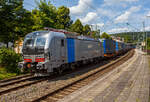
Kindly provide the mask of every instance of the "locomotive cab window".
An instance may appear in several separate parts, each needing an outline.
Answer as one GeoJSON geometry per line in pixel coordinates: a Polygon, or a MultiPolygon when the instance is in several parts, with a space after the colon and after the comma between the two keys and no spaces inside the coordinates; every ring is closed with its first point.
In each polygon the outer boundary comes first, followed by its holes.
{"type": "Polygon", "coordinates": [[[45,46],[46,40],[46,38],[42,37],[37,37],[36,42],[36,46],[45,46]]]}
{"type": "Polygon", "coordinates": [[[28,39],[25,39],[25,44],[23,45],[27,46],[31,46],[29,47],[33,46],[34,42],[34,39],[30,39],[32,38],[28,39]]]}
{"type": "Polygon", "coordinates": [[[64,39],[61,39],[61,46],[64,46],[64,39]]]}

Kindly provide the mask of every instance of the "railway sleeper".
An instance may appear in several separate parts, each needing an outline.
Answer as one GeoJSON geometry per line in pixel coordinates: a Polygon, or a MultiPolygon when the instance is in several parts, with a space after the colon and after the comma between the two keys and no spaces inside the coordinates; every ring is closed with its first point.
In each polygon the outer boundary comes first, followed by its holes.
{"type": "Polygon", "coordinates": [[[59,94],[55,94],[50,97],[52,97],[60,99],[64,96],[59,94]]]}
{"type": "Polygon", "coordinates": [[[70,94],[70,92],[64,91],[63,90],[59,92],[61,93],[59,94],[65,94],[66,95],[70,94]]]}
{"type": "Polygon", "coordinates": [[[83,86],[87,85],[87,83],[78,83],[76,84],[75,85],[83,86]]]}
{"type": "MultiPolygon", "coordinates": [[[[50,96],[46,99],[48,100],[58,101],[60,99],[50,96]]],[[[48,101],[50,102],[52,101],[48,101]]]]}
{"type": "Polygon", "coordinates": [[[65,96],[66,95],[64,95],[60,93],[59,94],[55,94],[55,96],[57,96],[61,98],[65,96]]]}
{"type": "Polygon", "coordinates": [[[71,87],[74,87],[81,88],[82,86],[76,84],[71,87]]]}
{"type": "Polygon", "coordinates": [[[75,91],[74,90],[69,88],[63,90],[66,91],[67,91],[71,93],[75,91]]]}
{"type": "Polygon", "coordinates": [[[87,80],[88,81],[84,80],[80,82],[78,82],[86,85],[87,85],[89,81],[87,80]]]}
{"type": "Polygon", "coordinates": [[[78,87],[70,86],[69,89],[71,89],[75,90],[80,89],[78,87]]]}

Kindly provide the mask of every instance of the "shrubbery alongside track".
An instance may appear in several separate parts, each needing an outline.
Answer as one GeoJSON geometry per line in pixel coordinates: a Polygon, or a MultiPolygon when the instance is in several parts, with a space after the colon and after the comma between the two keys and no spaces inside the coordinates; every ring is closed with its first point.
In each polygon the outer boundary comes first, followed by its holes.
{"type": "Polygon", "coordinates": [[[3,47],[3,48],[0,49],[0,79],[6,78],[10,78],[9,77],[21,74],[20,70],[17,66],[18,62],[22,61],[20,60],[22,59],[20,54],[15,53],[15,51],[14,50],[3,47]]]}

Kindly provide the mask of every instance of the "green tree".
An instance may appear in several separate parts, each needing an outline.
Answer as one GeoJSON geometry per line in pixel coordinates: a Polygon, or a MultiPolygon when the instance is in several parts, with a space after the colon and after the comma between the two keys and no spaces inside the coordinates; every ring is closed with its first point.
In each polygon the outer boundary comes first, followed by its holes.
{"type": "Polygon", "coordinates": [[[147,49],[150,50],[150,38],[147,38],[147,49]]]}
{"type": "Polygon", "coordinates": [[[39,30],[45,28],[43,27],[47,27],[56,28],[57,22],[56,24],[57,20],[56,18],[57,16],[57,12],[56,7],[51,4],[49,0],[49,2],[46,2],[46,0],[40,0],[40,2],[36,1],[38,8],[39,9],[34,9],[32,12],[33,19],[34,23],[33,30],[39,30]]]}
{"type": "Polygon", "coordinates": [[[125,42],[129,42],[130,40],[130,36],[129,35],[125,35],[124,38],[125,42]]]}
{"type": "Polygon", "coordinates": [[[78,19],[77,19],[74,24],[71,25],[71,31],[79,33],[81,36],[83,33],[83,26],[80,20],[78,19]]]}
{"type": "Polygon", "coordinates": [[[101,36],[101,38],[110,39],[111,39],[110,35],[105,32],[103,32],[101,36]]]}
{"type": "Polygon", "coordinates": [[[65,7],[66,6],[62,6],[58,8],[57,13],[57,24],[56,28],[63,29],[68,29],[72,23],[71,19],[69,13],[70,15],[70,12],[69,8],[65,7]]]}
{"type": "Polygon", "coordinates": [[[22,4],[23,5],[22,3],[20,6],[20,9],[19,7],[16,15],[15,23],[16,21],[15,25],[16,23],[15,27],[13,36],[14,35],[16,35],[16,37],[14,37],[14,41],[18,40],[18,39],[23,37],[28,33],[32,31],[33,21],[31,14],[31,12],[24,9],[23,8],[22,4]]]}
{"type": "Polygon", "coordinates": [[[45,27],[55,28],[60,29],[67,29],[65,30],[69,29],[69,28],[72,23],[72,21],[69,14],[70,14],[69,8],[68,8],[64,6],[62,6],[57,9],[56,8],[56,7],[49,2],[46,2],[46,0],[40,0],[40,2],[36,1],[38,2],[36,2],[38,7],[39,8],[32,10],[32,14],[34,23],[33,30],[39,30],[44,28],[45,27]]]}
{"type": "Polygon", "coordinates": [[[83,28],[83,35],[90,35],[91,29],[89,25],[87,23],[83,28]]]}
{"type": "Polygon", "coordinates": [[[98,31],[92,31],[91,35],[92,34],[91,36],[94,38],[100,38],[100,30],[96,30],[98,31]]]}
{"type": "Polygon", "coordinates": [[[16,6],[16,3],[8,1],[9,0],[1,0],[0,5],[0,30],[1,28],[0,33],[0,42],[6,43],[8,48],[8,42],[12,40],[12,36],[11,31],[12,33],[14,28],[13,24],[14,26],[15,15],[13,14],[15,10],[16,6]]]}
{"type": "Polygon", "coordinates": [[[29,26],[31,22],[32,21],[28,19],[31,17],[31,16],[29,12],[23,8],[23,0],[1,0],[0,5],[0,30],[1,28],[0,33],[0,42],[6,43],[8,48],[8,42],[12,42],[14,43],[17,39],[18,41],[18,38],[28,32],[29,29],[27,29],[31,26],[29,26]]]}
{"type": "Polygon", "coordinates": [[[39,10],[35,9],[33,10],[32,11],[32,16],[34,24],[32,28],[34,30],[39,30],[43,28],[44,27],[42,21],[41,17],[42,15],[42,14],[39,10]]]}

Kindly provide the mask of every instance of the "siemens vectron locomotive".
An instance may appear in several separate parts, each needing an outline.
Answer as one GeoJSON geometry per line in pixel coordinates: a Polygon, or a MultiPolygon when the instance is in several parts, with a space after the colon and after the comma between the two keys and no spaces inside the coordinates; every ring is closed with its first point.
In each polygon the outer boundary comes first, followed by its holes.
{"type": "MultiPolygon", "coordinates": [[[[23,48],[22,49],[23,59],[24,61],[20,64],[23,69],[28,69],[37,76],[46,76],[54,72],[62,73],[66,68],[74,69],[76,66],[92,62],[96,62],[99,61],[105,57],[113,56],[114,55],[120,51],[121,51],[118,46],[119,44],[112,40],[103,40],[103,42],[88,37],[82,36],[78,36],[78,34],[61,30],[59,30],[48,28],[44,31],[38,31],[27,34],[24,40],[23,48]]],[[[130,49],[130,47],[123,43],[122,46],[122,50],[123,48],[125,52],[126,51],[130,49]]]]}

